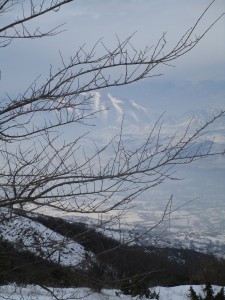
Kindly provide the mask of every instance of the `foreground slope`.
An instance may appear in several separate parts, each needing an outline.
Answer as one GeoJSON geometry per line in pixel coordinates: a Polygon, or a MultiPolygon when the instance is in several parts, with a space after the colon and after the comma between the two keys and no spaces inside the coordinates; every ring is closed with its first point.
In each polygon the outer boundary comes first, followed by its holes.
{"type": "Polygon", "coordinates": [[[9,242],[13,243],[16,249],[20,251],[28,251],[44,259],[66,266],[79,266],[85,259],[88,254],[85,250],[84,247],[72,240],[48,228],[42,224],[38,222],[9,211],[8,209],[1,209],[1,218],[2,220],[0,224],[0,239],[9,242]]]}
{"type": "MultiPolygon", "coordinates": [[[[44,288],[37,286],[32,285],[25,287],[20,287],[13,285],[9,285],[5,286],[0,286],[0,299],[11,300],[11,299],[18,300],[46,300],[59,299],[63,300],[70,299],[102,300],[122,300],[140,299],[145,300],[145,297],[140,298],[139,296],[132,297],[132,296],[121,294],[120,290],[103,290],[99,293],[94,292],[89,289],[85,288],[73,289],[60,289],[44,288]]],[[[188,300],[189,285],[184,285],[182,286],[177,286],[168,288],[162,287],[158,287],[154,288],[155,292],[159,292],[159,300],[188,300]]],[[[198,285],[192,286],[197,293],[201,293],[202,286],[198,285]]],[[[222,288],[218,286],[213,286],[214,291],[217,292],[222,288]]]]}

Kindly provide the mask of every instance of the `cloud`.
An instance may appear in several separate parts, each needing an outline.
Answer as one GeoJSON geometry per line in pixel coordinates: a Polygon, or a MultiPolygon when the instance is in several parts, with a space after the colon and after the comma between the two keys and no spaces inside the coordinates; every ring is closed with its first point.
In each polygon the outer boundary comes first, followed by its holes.
{"type": "Polygon", "coordinates": [[[102,114],[105,120],[107,119],[108,114],[108,110],[106,106],[104,105],[106,104],[101,104],[100,110],[101,109],[102,110],[102,114]]]}
{"type": "Polygon", "coordinates": [[[93,100],[93,109],[95,112],[100,111],[100,116],[104,116],[103,117],[106,121],[108,114],[108,110],[106,104],[101,100],[102,96],[100,93],[101,92],[96,91],[94,92],[92,92],[93,100]]]}
{"type": "Polygon", "coordinates": [[[136,114],[135,112],[131,111],[129,111],[129,113],[137,123],[139,120],[139,119],[136,114]]]}
{"type": "Polygon", "coordinates": [[[148,112],[148,110],[144,107],[141,105],[137,103],[133,100],[129,100],[133,107],[139,110],[146,112],[148,112]]]}
{"type": "Polygon", "coordinates": [[[101,110],[100,109],[100,102],[101,94],[100,93],[96,91],[96,92],[93,93],[94,106],[94,110],[97,111],[101,110]]]}
{"type": "Polygon", "coordinates": [[[124,103],[123,101],[118,99],[114,97],[110,94],[108,92],[108,96],[111,101],[112,104],[116,111],[119,115],[123,115],[123,110],[121,106],[119,105],[124,103]]]}

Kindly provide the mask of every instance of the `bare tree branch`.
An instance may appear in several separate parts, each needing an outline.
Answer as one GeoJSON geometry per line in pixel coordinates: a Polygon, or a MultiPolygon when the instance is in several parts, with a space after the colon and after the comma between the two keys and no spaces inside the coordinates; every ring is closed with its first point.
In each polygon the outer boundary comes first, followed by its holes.
{"type": "MultiPolygon", "coordinates": [[[[85,144],[85,139],[89,137],[88,132],[79,134],[70,141],[65,135],[66,129],[77,128],[77,124],[88,125],[101,110],[93,109],[93,92],[112,87],[124,86],[147,78],[162,75],[157,73],[157,68],[162,65],[170,66],[171,62],[191,51],[205,36],[208,32],[225,14],[221,14],[199,34],[195,35],[206,13],[213,6],[214,0],[207,7],[190,29],[181,37],[172,49],[168,49],[165,32],[155,45],[137,50],[132,43],[133,35],[122,41],[117,36],[115,48],[108,48],[101,39],[88,52],[85,45],[81,46],[72,57],[65,59],[60,52],[61,66],[57,68],[51,66],[46,80],[36,79],[28,86],[27,90],[15,97],[8,96],[0,101],[0,222],[13,221],[13,212],[18,208],[25,211],[45,209],[68,213],[95,214],[109,214],[109,219],[104,221],[109,224],[117,218],[119,223],[122,217],[133,204],[134,200],[143,193],[169,180],[179,180],[175,173],[177,165],[185,165],[210,156],[225,154],[225,149],[219,151],[213,150],[213,140],[206,148],[202,146],[201,139],[205,132],[217,120],[225,117],[225,111],[221,110],[203,125],[193,131],[191,121],[183,131],[174,133],[166,139],[162,136],[163,128],[163,115],[155,122],[144,142],[128,148],[124,140],[123,121],[120,132],[101,147],[96,142],[85,144]],[[98,47],[104,50],[103,55],[98,55],[98,47]],[[8,209],[10,213],[6,216],[3,209],[8,209]],[[112,216],[115,211],[116,217],[112,216]]],[[[16,1],[6,0],[0,2],[0,15],[6,15],[18,6],[21,10],[20,17],[0,28],[0,47],[6,47],[15,39],[31,39],[51,36],[56,34],[61,30],[60,26],[49,30],[43,31],[38,28],[31,30],[28,25],[43,16],[60,9],[63,5],[68,4],[74,0],[28,1],[20,0],[16,1]]],[[[153,227],[145,232],[148,233],[161,224],[172,212],[171,205],[172,195],[160,219],[153,227]]],[[[51,293],[57,299],[56,295],[43,285],[42,288],[51,293]]],[[[145,276],[148,272],[136,276],[145,276]]],[[[67,242],[67,238],[61,242],[67,242]]]]}
{"type": "Polygon", "coordinates": [[[0,28],[0,39],[3,39],[0,42],[0,47],[5,47],[9,45],[14,39],[26,39],[48,37],[53,36],[61,32],[62,25],[60,25],[47,31],[41,31],[38,27],[31,31],[26,24],[31,21],[49,13],[58,11],[62,6],[69,3],[75,1],[73,0],[42,1],[38,1],[32,0],[28,2],[23,0],[22,1],[6,0],[0,6],[0,14],[5,14],[14,7],[21,5],[22,16],[17,18],[16,20],[0,28]],[[29,12],[27,14],[25,10],[29,12]]]}

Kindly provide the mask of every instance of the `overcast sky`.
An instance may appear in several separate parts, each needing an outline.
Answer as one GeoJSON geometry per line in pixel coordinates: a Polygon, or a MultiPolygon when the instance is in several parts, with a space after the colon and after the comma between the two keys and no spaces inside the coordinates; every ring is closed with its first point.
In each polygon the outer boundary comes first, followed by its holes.
{"type": "MultiPolygon", "coordinates": [[[[40,18],[37,22],[38,26],[45,29],[62,23],[66,23],[64,27],[67,31],[55,37],[48,39],[25,41],[15,41],[8,47],[1,50],[1,69],[2,73],[1,92],[11,91],[24,88],[32,79],[41,74],[46,74],[50,64],[55,65],[59,64],[59,49],[65,57],[72,56],[81,44],[86,43],[87,48],[92,46],[98,39],[103,38],[106,45],[112,46],[116,42],[116,33],[121,40],[136,32],[132,43],[138,48],[155,45],[162,33],[167,32],[168,47],[174,45],[186,30],[190,28],[211,1],[205,0],[156,0],[127,0],[123,1],[115,0],[79,0],[62,7],[58,13],[50,13],[48,17],[40,18]]],[[[225,79],[225,16],[212,29],[196,48],[185,56],[174,62],[175,68],[163,68],[164,78],[160,81],[184,82],[188,81],[195,84],[205,80],[215,83],[225,79]]],[[[217,0],[205,16],[197,33],[203,30],[225,10],[225,0],[217,0]]],[[[1,19],[4,21],[14,20],[20,9],[18,5],[17,11],[13,11],[1,19]]]]}
{"type": "MultiPolygon", "coordinates": [[[[87,49],[92,47],[99,39],[103,38],[105,44],[110,47],[114,46],[117,34],[121,41],[136,32],[132,42],[137,49],[155,45],[163,32],[167,32],[168,49],[176,44],[181,37],[195,22],[210,2],[210,0],[99,0],[78,0],[62,7],[59,12],[50,14],[46,17],[40,18],[36,24],[42,28],[50,28],[63,23],[66,31],[52,38],[37,40],[20,40],[12,42],[8,47],[1,49],[0,70],[1,68],[0,95],[7,93],[14,96],[19,92],[23,92],[36,77],[42,74],[43,81],[46,78],[50,64],[56,67],[60,64],[59,49],[63,55],[65,59],[74,54],[80,45],[86,44],[87,49]]],[[[139,84],[121,89],[112,90],[110,96],[124,100],[129,99],[145,108],[161,112],[166,111],[170,113],[183,113],[189,110],[212,108],[225,108],[225,17],[223,17],[207,34],[200,44],[189,53],[174,62],[174,67],[165,67],[161,70],[165,75],[161,77],[147,80],[139,84]]],[[[200,33],[225,11],[225,0],[216,0],[202,21],[197,33],[200,33]]],[[[7,16],[3,16],[1,21],[7,23],[9,19],[14,20],[19,12],[19,5],[16,11],[11,11],[7,16]]],[[[221,182],[220,189],[221,194],[222,187],[221,182]]]]}

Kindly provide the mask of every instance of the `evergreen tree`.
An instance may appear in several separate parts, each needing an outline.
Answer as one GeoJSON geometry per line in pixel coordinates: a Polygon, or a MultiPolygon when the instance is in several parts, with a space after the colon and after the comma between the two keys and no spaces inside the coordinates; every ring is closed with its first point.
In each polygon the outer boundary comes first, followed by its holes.
{"type": "Polygon", "coordinates": [[[215,297],[215,300],[225,300],[225,298],[224,287],[222,287],[220,291],[219,291],[215,297]]]}
{"type": "Polygon", "coordinates": [[[213,300],[214,298],[214,292],[211,284],[209,283],[208,283],[205,285],[205,289],[204,287],[203,290],[205,296],[205,300],[213,300]]]}
{"type": "Polygon", "coordinates": [[[191,300],[199,300],[200,299],[198,295],[197,297],[197,295],[193,288],[192,289],[192,285],[189,290],[189,294],[188,295],[191,300]]]}
{"type": "Polygon", "coordinates": [[[200,297],[202,296],[196,294],[196,293],[192,287],[190,287],[188,297],[192,300],[225,300],[224,288],[222,287],[220,291],[214,296],[214,292],[211,284],[207,283],[209,284],[206,284],[204,288],[203,287],[204,297],[200,297]]]}

